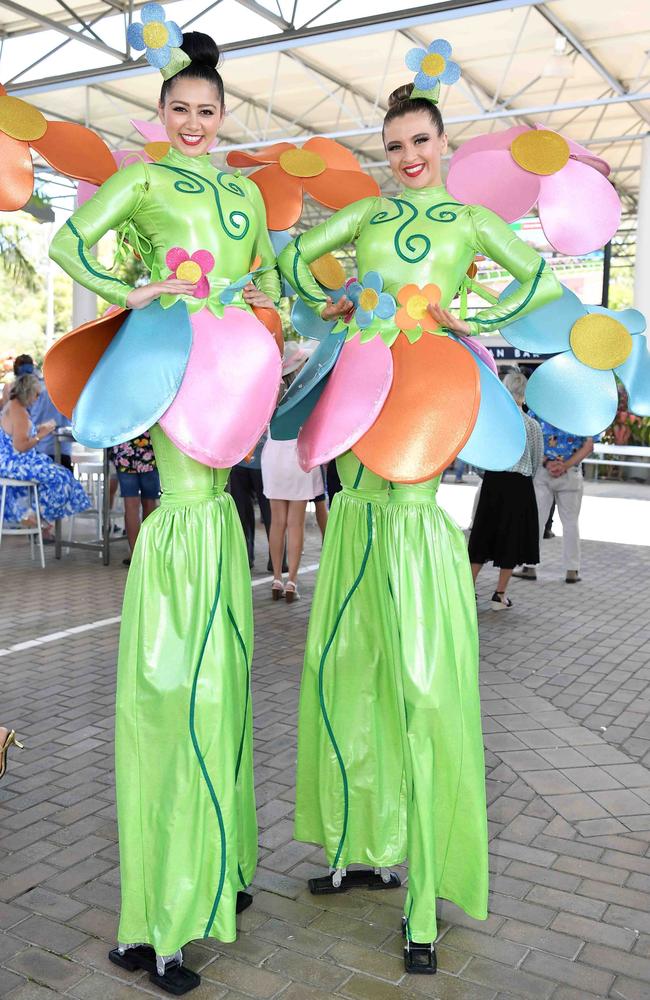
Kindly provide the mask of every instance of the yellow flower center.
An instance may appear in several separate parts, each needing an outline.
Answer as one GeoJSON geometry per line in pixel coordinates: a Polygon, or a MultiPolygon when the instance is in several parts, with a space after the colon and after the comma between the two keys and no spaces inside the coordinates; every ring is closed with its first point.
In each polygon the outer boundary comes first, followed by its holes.
{"type": "Polygon", "coordinates": [[[577,359],[589,367],[600,370],[609,370],[622,364],[628,357],[632,349],[632,337],[624,325],[612,317],[597,313],[592,313],[580,318],[573,326],[570,335],[570,345],[577,359]]]}
{"type": "Polygon", "coordinates": [[[343,268],[339,261],[332,254],[328,253],[312,262],[309,266],[312,273],[318,282],[326,288],[331,289],[338,289],[345,283],[345,273],[343,268]]]}
{"type": "Polygon", "coordinates": [[[414,294],[408,300],[406,306],[406,310],[409,317],[418,321],[422,320],[426,313],[429,305],[429,301],[424,294],[414,294]]]}
{"type": "Polygon", "coordinates": [[[362,309],[368,312],[373,312],[379,302],[379,295],[373,288],[365,288],[362,292],[359,298],[359,304],[362,309]]]}
{"type": "Polygon", "coordinates": [[[570,148],[565,139],[557,133],[546,130],[532,130],[523,133],[516,137],[510,147],[511,154],[516,163],[526,171],[544,176],[551,175],[558,172],[567,164],[570,154],[570,148]]]}
{"type": "Polygon", "coordinates": [[[158,49],[168,44],[169,34],[168,30],[164,24],[158,21],[154,21],[143,26],[143,39],[147,48],[158,49]]]}
{"type": "Polygon", "coordinates": [[[0,130],[12,138],[25,141],[37,140],[43,136],[47,129],[47,121],[40,111],[21,99],[5,95],[0,97],[0,130]]]}
{"type": "Polygon", "coordinates": [[[421,69],[427,76],[435,77],[441,74],[445,70],[446,61],[443,56],[437,53],[430,53],[423,58],[421,65],[421,69]]]}
{"type": "Polygon", "coordinates": [[[327,165],[325,161],[319,154],[303,149],[291,149],[283,152],[280,156],[279,161],[280,165],[285,172],[292,176],[299,177],[314,177],[323,173],[327,165]]]}
{"type": "Polygon", "coordinates": [[[201,267],[195,261],[189,260],[181,263],[176,270],[176,277],[180,280],[188,281],[194,283],[198,282],[202,275],[201,267]]]}

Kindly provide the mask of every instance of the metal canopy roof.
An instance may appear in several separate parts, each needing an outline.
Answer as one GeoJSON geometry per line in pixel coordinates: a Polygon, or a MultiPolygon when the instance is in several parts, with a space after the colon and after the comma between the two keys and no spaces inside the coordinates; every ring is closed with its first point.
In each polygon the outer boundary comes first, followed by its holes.
{"type": "MultiPolygon", "coordinates": [[[[251,149],[285,139],[299,142],[313,134],[330,135],[352,149],[385,189],[392,190],[380,133],[388,93],[411,76],[403,63],[407,49],[442,36],[449,39],[464,75],[458,85],[443,89],[442,109],[453,148],[475,135],[514,124],[539,122],[585,144],[610,162],[627,214],[634,214],[638,189],[642,137],[650,132],[650,14],[647,0],[517,0],[447,0],[400,9],[390,0],[178,0],[165,4],[167,16],[185,27],[208,31],[222,45],[228,113],[216,162],[233,146],[251,149]]],[[[49,117],[88,123],[113,147],[134,148],[144,142],[128,123],[130,118],[153,118],[161,80],[157,72],[125,50],[125,29],[143,3],[124,0],[31,0],[29,8],[12,0],[0,0],[0,77],[10,93],[27,98],[49,117]]],[[[305,220],[309,225],[320,211],[313,203],[305,220]]]]}

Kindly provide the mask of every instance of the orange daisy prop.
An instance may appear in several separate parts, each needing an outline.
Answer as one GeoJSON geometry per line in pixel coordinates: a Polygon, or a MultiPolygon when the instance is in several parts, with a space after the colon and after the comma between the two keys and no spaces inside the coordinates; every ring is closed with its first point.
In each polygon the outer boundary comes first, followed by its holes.
{"type": "Polygon", "coordinates": [[[238,167],[263,166],[249,176],[260,188],[266,207],[268,228],[277,231],[288,229],[298,221],[302,213],[304,192],[326,207],[337,210],[365,197],[379,195],[379,188],[375,181],[363,172],[355,156],[347,149],[331,139],[315,136],[298,149],[293,143],[283,142],[266,148],[258,155],[242,151],[234,151],[228,154],[227,161],[230,166],[238,167]]]}
{"type": "Polygon", "coordinates": [[[4,87],[0,83],[0,211],[14,211],[24,207],[32,196],[34,180],[31,147],[58,172],[71,178],[101,184],[116,168],[109,148],[94,132],[78,124],[48,121],[37,109],[23,100],[8,95],[4,87]]]}
{"type": "Polygon", "coordinates": [[[397,300],[400,306],[396,314],[395,321],[400,330],[404,331],[411,342],[415,342],[425,330],[432,333],[440,329],[439,325],[435,320],[430,311],[428,306],[439,304],[441,296],[441,290],[437,285],[428,284],[421,288],[414,284],[408,284],[400,289],[397,296],[397,300]]]}

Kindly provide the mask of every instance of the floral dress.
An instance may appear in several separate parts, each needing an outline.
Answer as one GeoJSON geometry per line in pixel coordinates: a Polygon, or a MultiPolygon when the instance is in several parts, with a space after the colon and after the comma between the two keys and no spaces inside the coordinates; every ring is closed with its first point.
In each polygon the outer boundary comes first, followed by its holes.
{"type": "MultiPolygon", "coordinates": [[[[12,437],[0,427],[0,476],[12,479],[36,481],[39,486],[39,504],[42,517],[49,522],[87,510],[90,506],[90,502],[82,487],[67,469],[53,462],[51,458],[32,449],[22,452],[16,450],[13,445],[12,437]]],[[[6,492],[3,522],[9,524],[17,524],[32,513],[27,489],[10,487],[6,492]]],[[[35,434],[33,426],[30,433],[35,434]]]]}

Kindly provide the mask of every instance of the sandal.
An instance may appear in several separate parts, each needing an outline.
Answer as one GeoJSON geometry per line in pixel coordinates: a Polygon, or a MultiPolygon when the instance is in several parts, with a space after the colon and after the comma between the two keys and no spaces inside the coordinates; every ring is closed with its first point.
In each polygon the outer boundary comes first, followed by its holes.
{"type": "Polygon", "coordinates": [[[13,745],[20,749],[24,748],[22,743],[17,740],[15,730],[9,730],[5,727],[0,727],[0,780],[7,771],[7,754],[9,747],[13,745]]]}
{"type": "Polygon", "coordinates": [[[499,611],[508,609],[512,607],[512,603],[510,599],[505,596],[504,592],[496,592],[492,595],[490,607],[494,611],[499,611]]]}
{"type": "Polygon", "coordinates": [[[287,583],[285,590],[285,599],[287,603],[291,603],[300,599],[300,596],[297,587],[296,582],[289,580],[287,583]]]}
{"type": "Polygon", "coordinates": [[[275,602],[285,596],[285,589],[282,581],[278,579],[274,579],[272,585],[272,598],[275,602]]]}

